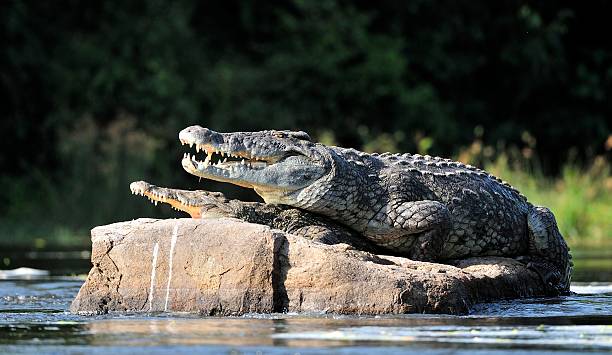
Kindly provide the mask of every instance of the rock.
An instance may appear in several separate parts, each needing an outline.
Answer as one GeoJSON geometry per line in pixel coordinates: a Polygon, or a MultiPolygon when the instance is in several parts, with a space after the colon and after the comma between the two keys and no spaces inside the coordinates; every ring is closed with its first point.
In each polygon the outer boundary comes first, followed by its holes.
{"type": "Polygon", "coordinates": [[[329,312],[347,314],[390,314],[424,312],[466,314],[475,303],[511,298],[544,295],[545,290],[538,276],[513,259],[494,257],[471,258],[458,262],[455,266],[413,261],[405,258],[370,254],[356,250],[345,244],[325,245],[263,226],[225,218],[207,220],[189,219],[141,219],[97,227],[92,230],[92,270],[71,306],[71,312],[84,313],[181,311],[213,315],[239,315],[248,313],[299,312],[329,312]]]}

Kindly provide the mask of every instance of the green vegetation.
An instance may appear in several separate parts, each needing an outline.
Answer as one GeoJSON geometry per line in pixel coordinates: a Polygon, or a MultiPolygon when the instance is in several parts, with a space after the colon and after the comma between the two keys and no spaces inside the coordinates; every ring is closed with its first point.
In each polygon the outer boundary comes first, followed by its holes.
{"type": "Polygon", "coordinates": [[[537,171],[522,170],[509,168],[507,157],[504,155],[494,162],[486,166],[487,170],[511,182],[535,204],[547,206],[554,212],[562,232],[571,245],[592,244],[607,242],[612,235],[612,181],[610,174],[610,165],[606,163],[602,157],[597,158],[588,168],[584,169],[570,163],[565,165],[559,178],[547,178],[537,171]]]}
{"type": "MultiPolygon", "coordinates": [[[[128,182],[140,179],[182,188],[195,188],[198,182],[181,171],[178,159],[182,152],[175,135],[183,127],[197,123],[220,131],[276,129],[303,129],[322,141],[372,151],[418,152],[459,158],[485,167],[518,187],[532,200],[552,208],[570,241],[597,241],[612,237],[610,225],[610,169],[612,98],[612,51],[598,26],[606,21],[609,13],[602,3],[571,3],[519,1],[487,2],[430,0],[402,2],[392,1],[293,0],[285,2],[164,0],[87,2],[67,0],[62,3],[14,0],[0,3],[0,95],[5,101],[0,107],[0,151],[0,241],[0,245],[47,248],[56,245],[87,246],[90,227],[141,216],[160,217],[176,216],[170,209],[154,208],[129,194],[128,182]]],[[[204,181],[204,188],[223,190],[231,196],[246,199],[257,198],[250,192],[204,181]]]]}
{"type": "Polygon", "coordinates": [[[481,166],[486,170],[510,183],[525,195],[532,203],[550,208],[555,215],[561,232],[571,246],[588,247],[599,245],[609,245],[612,241],[612,189],[611,164],[602,156],[597,157],[588,165],[569,162],[563,165],[560,176],[550,177],[543,174],[539,160],[533,156],[534,149],[526,148],[520,151],[516,149],[508,149],[493,157],[486,157],[496,151],[490,146],[483,147],[481,142],[477,141],[459,155],[459,160],[481,166]]]}

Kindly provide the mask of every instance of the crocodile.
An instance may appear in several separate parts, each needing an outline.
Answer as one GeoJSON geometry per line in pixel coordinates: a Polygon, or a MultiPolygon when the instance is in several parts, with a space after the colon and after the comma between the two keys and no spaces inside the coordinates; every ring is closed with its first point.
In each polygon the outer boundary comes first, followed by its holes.
{"type": "Polygon", "coordinates": [[[318,215],[284,205],[276,205],[257,202],[246,202],[228,198],[222,193],[203,190],[186,190],[156,186],[145,181],[137,181],[130,184],[130,189],[133,194],[146,197],[154,204],[160,203],[168,204],[174,209],[188,213],[193,218],[201,219],[220,218],[235,218],[251,223],[266,225],[272,228],[328,245],[347,244],[352,248],[373,253],[382,251],[376,245],[365,240],[354,231],[346,227],[318,215]]]}
{"type": "Polygon", "coordinates": [[[443,158],[416,154],[366,153],[353,149],[325,145],[313,141],[307,133],[301,131],[269,130],[254,132],[221,133],[199,126],[189,126],[179,133],[180,142],[195,148],[196,154],[185,153],[181,164],[186,171],[196,176],[254,189],[267,204],[286,205],[323,216],[353,230],[369,241],[393,254],[405,256],[414,260],[438,262],[475,256],[504,256],[517,258],[539,274],[547,285],[559,293],[568,293],[573,263],[569,249],[558,229],[554,215],[548,208],[534,205],[511,185],[477,167],[443,158]],[[197,157],[201,150],[206,157],[202,160],[197,157]]]}

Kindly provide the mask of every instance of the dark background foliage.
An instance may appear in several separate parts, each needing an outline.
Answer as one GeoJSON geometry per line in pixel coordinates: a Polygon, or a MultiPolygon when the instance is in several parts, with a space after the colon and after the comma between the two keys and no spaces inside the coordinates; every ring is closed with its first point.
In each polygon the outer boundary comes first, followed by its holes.
{"type": "MultiPolygon", "coordinates": [[[[274,129],[303,129],[321,141],[368,150],[416,151],[445,156],[455,155],[476,138],[501,150],[511,146],[535,148],[544,173],[555,175],[566,160],[586,161],[605,152],[611,126],[612,58],[610,8],[605,1],[323,1],[67,1],[4,1],[0,3],[0,81],[2,137],[0,211],[6,226],[20,218],[41,218],[39,224],[85,227],[146,214],[164,214],[129,197],[128,181],[145,179],[158,184],[187,188],[197,186],[197,180],[182,171],[177,132],[188,125],[199,124],[220,131],[274,129]]],[[[244,196],[244,190],[229,193],[244,196]]]]}

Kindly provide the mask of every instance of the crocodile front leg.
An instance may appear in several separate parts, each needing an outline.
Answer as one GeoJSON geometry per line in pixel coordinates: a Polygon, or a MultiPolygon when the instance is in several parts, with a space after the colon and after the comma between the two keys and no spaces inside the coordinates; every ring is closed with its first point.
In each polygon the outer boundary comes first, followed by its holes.
{"type": "Polygon", "coordinates": [[[451,223],[450,213],[445,205],[437,201],[429,200],[392,203],[388,208],[381,210],[369,223],[364,234],[375,243],[395,253],[405,255],[414,260],[427,261],[434,261],[439,257],[443,244],[450,229],[451,223]]]}

